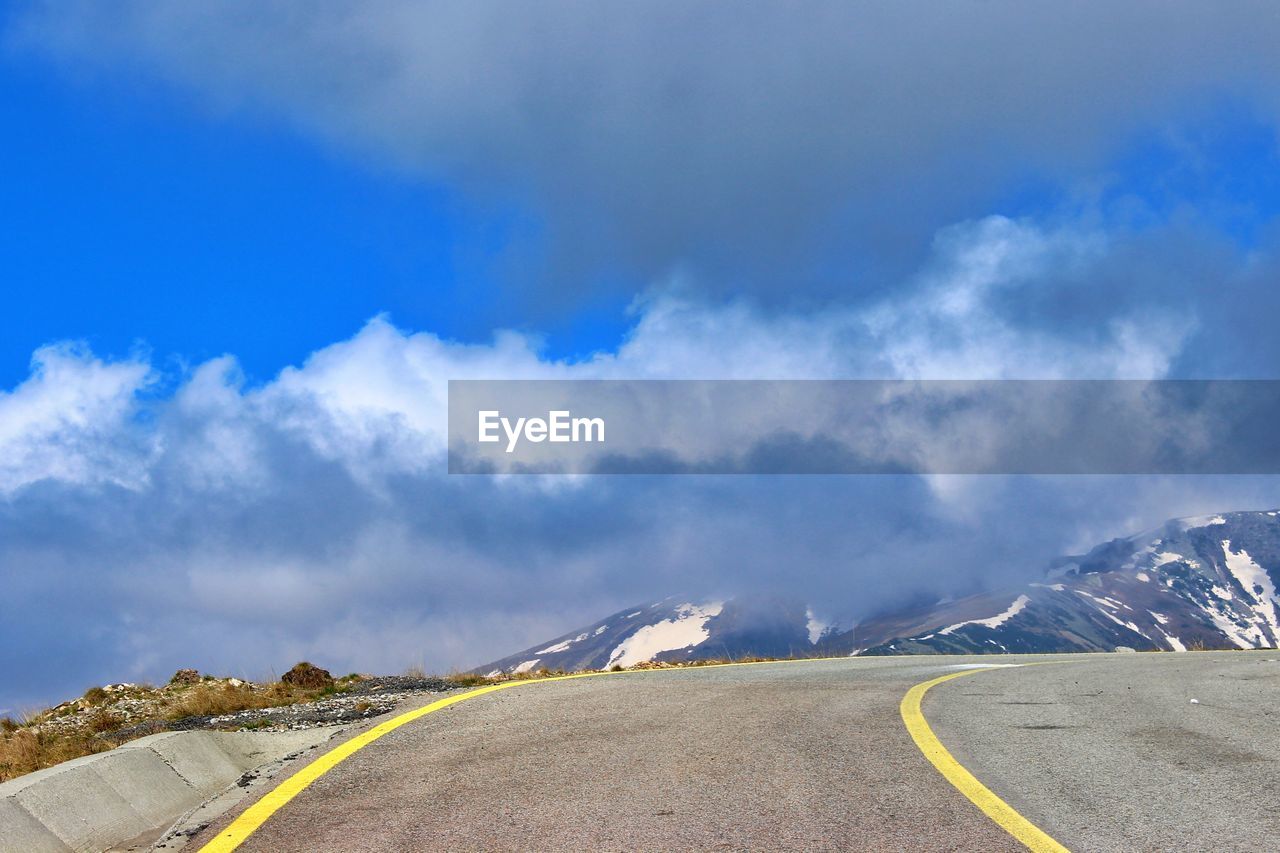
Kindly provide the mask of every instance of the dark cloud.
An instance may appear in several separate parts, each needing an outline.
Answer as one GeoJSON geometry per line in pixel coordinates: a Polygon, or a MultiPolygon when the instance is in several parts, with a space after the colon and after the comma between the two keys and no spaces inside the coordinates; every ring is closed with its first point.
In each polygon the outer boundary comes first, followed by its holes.
{"type": "MultiPolygon", "coordinates": [[[[406,359],[385,356],[385,330],[376,325],[264,388],[246,392],[227,384],[226,362],[214,362],[182,381],[173,397],[146,401],[147,418],[132,410],[96,427],[95,469],[8,471],[0,504],[0,643],[5,649],[0,708],[59,700],[103,679],[162,680],[182,665],[260,678],[308,657],[337,670],[396,671],[414,664],[438,670],[477,665],[634,603],[669,594],[786,593],[846,619],[922,596],[942,597],[1024,581],[1042,571],[1049,557],[1184,515],[1280,504],[1280,488],[1270,478],[718,477],[601,476],[579,479],[448,476],[430,435],[380,413],[362,393],[389,377],[413,385],[398,369],[406,359]],[[353,364],[368,372],[344,401],[323,396],[326,368],[345,373],[353,364]],[[146,448],[132,477],[116,483],[109,447],[146,448]]],[[[38,378],[0,402],[10,424],[23,419],[13,400],[40,401],[38,378]]],[[[401,337],[401,345],[421,359],[432,342],[401,337]]],[[[81,353],[83,372],[102,377],[105,367],[81,353]]],[[[407,412],[417,398],[391,396],[407,412]]]]}
{"type": "Polygon", "coordinates": [[[615,281],[644,283],[685,264],[704,274],[702,287],[832,296],[889,284],[915,266],[937,228],[983,214],[1028,176],[1069,187],[1090,180],[1133,132],[1191,116],[1228,96],[1252,105],[1273,127],[1280,105],[1280,21],[1269,3],[1144,2],[1031,5],[1010,0],[932,6],[855,2],[788,4],[681,3],[384,3],[33,3],[18,17],[12,40],[84,68],[135,69],[168,80],[213,110],[250,110],[284,119],[376,164],[390,164],[455,188],[480,204],[517,205],[542,220],[552,248],[541,300],[615,281]]]}

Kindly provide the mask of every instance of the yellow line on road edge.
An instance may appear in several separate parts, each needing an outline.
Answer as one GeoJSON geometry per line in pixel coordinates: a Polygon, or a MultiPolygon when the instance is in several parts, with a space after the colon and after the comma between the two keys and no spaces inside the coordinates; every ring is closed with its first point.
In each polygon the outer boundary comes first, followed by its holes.
{"type": "Polygon", "coordinates": [[[921,705],[924,696],[932,687],[950,680],[987,670],[973,669],[950,673],[916,685],[907,692],[900,705],[900,713],[909,732],[921,752],[946,779],[997,824],[1035,853],[1069,853],[1067,849],[1020,814],[985,786],[954,758],[936,736],[923,715],[921,705]]]}
{"type": "Polygon", "coordinates": [[[447,697],[390,719],[343,743],[312,761],[249,807],[226,828],[200,849],[199,853],[228,853],[238,847],[271,816],[325,773],[357,751],[402,726],[426,715],[466,700],[513,687],[608,675],[623,675],[641,672],[664,672],[708,669],[735,666],[806,662],[845,658],[810,658],[801,659],[718,664],[660,670],[626,670],[619,672],[592,672],[542,678],[506,681],[447,697]]]}
{"type": "Polygon", "coordinates": [[[444,698],[390,719],[343,743],[306,765],[247,809],[226,828],[201,849],[199,853],[228,853],[239,846],[271,816],[326,772],[362,748],[404,725],[431,713],[478,696],[518,686],[603,675],[608,673],[581,673],[570,675],[537,679],[514,680],[486,686],[474,690],[444,698]]]}

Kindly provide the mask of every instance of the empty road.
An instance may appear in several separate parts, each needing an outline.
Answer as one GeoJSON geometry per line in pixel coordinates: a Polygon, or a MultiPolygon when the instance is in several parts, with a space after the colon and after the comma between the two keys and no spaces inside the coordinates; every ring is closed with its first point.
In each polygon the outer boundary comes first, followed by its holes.
{"type": "MultiPolygon", "coordinates": [[[[936,685],[924,696],[923,712],[934,732],[961,764],[1016,811],[1068,848],[1078,850],[1275,849],[1280,838],[1280,795],[1276,787],[1280,654],[1273,652],[1013,657],[909,657],[830,660],[644,672],[523,685],[472,698],[410,722],[350,755],[274,812],[238,849],[249,851],[696,849],[1021,850],[1023,846],[980,810],[930,764],[905,727],[899,704],[910,687],[971,664],[1056,663],[987,669],[936,685]]],[[[195,838],[197,846],[224,830],[245,805],[195,838]]]]}

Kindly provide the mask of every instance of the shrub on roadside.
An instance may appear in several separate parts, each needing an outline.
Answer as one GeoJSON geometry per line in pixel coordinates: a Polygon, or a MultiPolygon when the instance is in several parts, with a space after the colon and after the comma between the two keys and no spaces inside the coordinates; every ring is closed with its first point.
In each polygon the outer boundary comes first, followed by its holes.
{"type": "Polygon", "coordinates": [[[120,728],[124,722],[121,718],[107,710],[103,709],[96,712],[90,719],[88,725],[89,730],[94,733],[102,733],[111,731],[120,728]]]}
{"type": "Polygon", "coordinates": [[[189,668],[184,668],[176,671],[170,679],[168,683],[175,686],[187,686],[199,683],[202,679],[198,670],[189,668]]]}
{"type": "Polygon", "coordinates": [[[304,661],[297,664],[280,678],[282,682],[291,686],[309,689],[320,689],[334,686],[334,679],[328,671],[315,666],[308,662],[304,661]]]}

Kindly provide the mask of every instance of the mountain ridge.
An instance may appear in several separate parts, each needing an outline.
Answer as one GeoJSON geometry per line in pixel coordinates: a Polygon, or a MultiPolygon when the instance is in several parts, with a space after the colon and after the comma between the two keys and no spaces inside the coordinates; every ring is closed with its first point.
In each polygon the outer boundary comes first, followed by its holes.
{"type": "Polygon", "coordinates": [[[744,597],[701,601],[670,597],[621,610],[588,626],[476,668],[477,673],[493,675],[547,668],[571,671],[627,666],[647,661],[684,662],[708,658],[1114,651],[1118,649],[1181,651],[1199,648],[1266,648],[1280,646],[1280,510],[1262,510],[1173,519],[1152,530],[1102,543],[1085,554],[1054,559],[1042,578],[1024,586],[880,612],[851,626],[827,625],[817,617],[813,606],[776,597],[744,597]]]}

